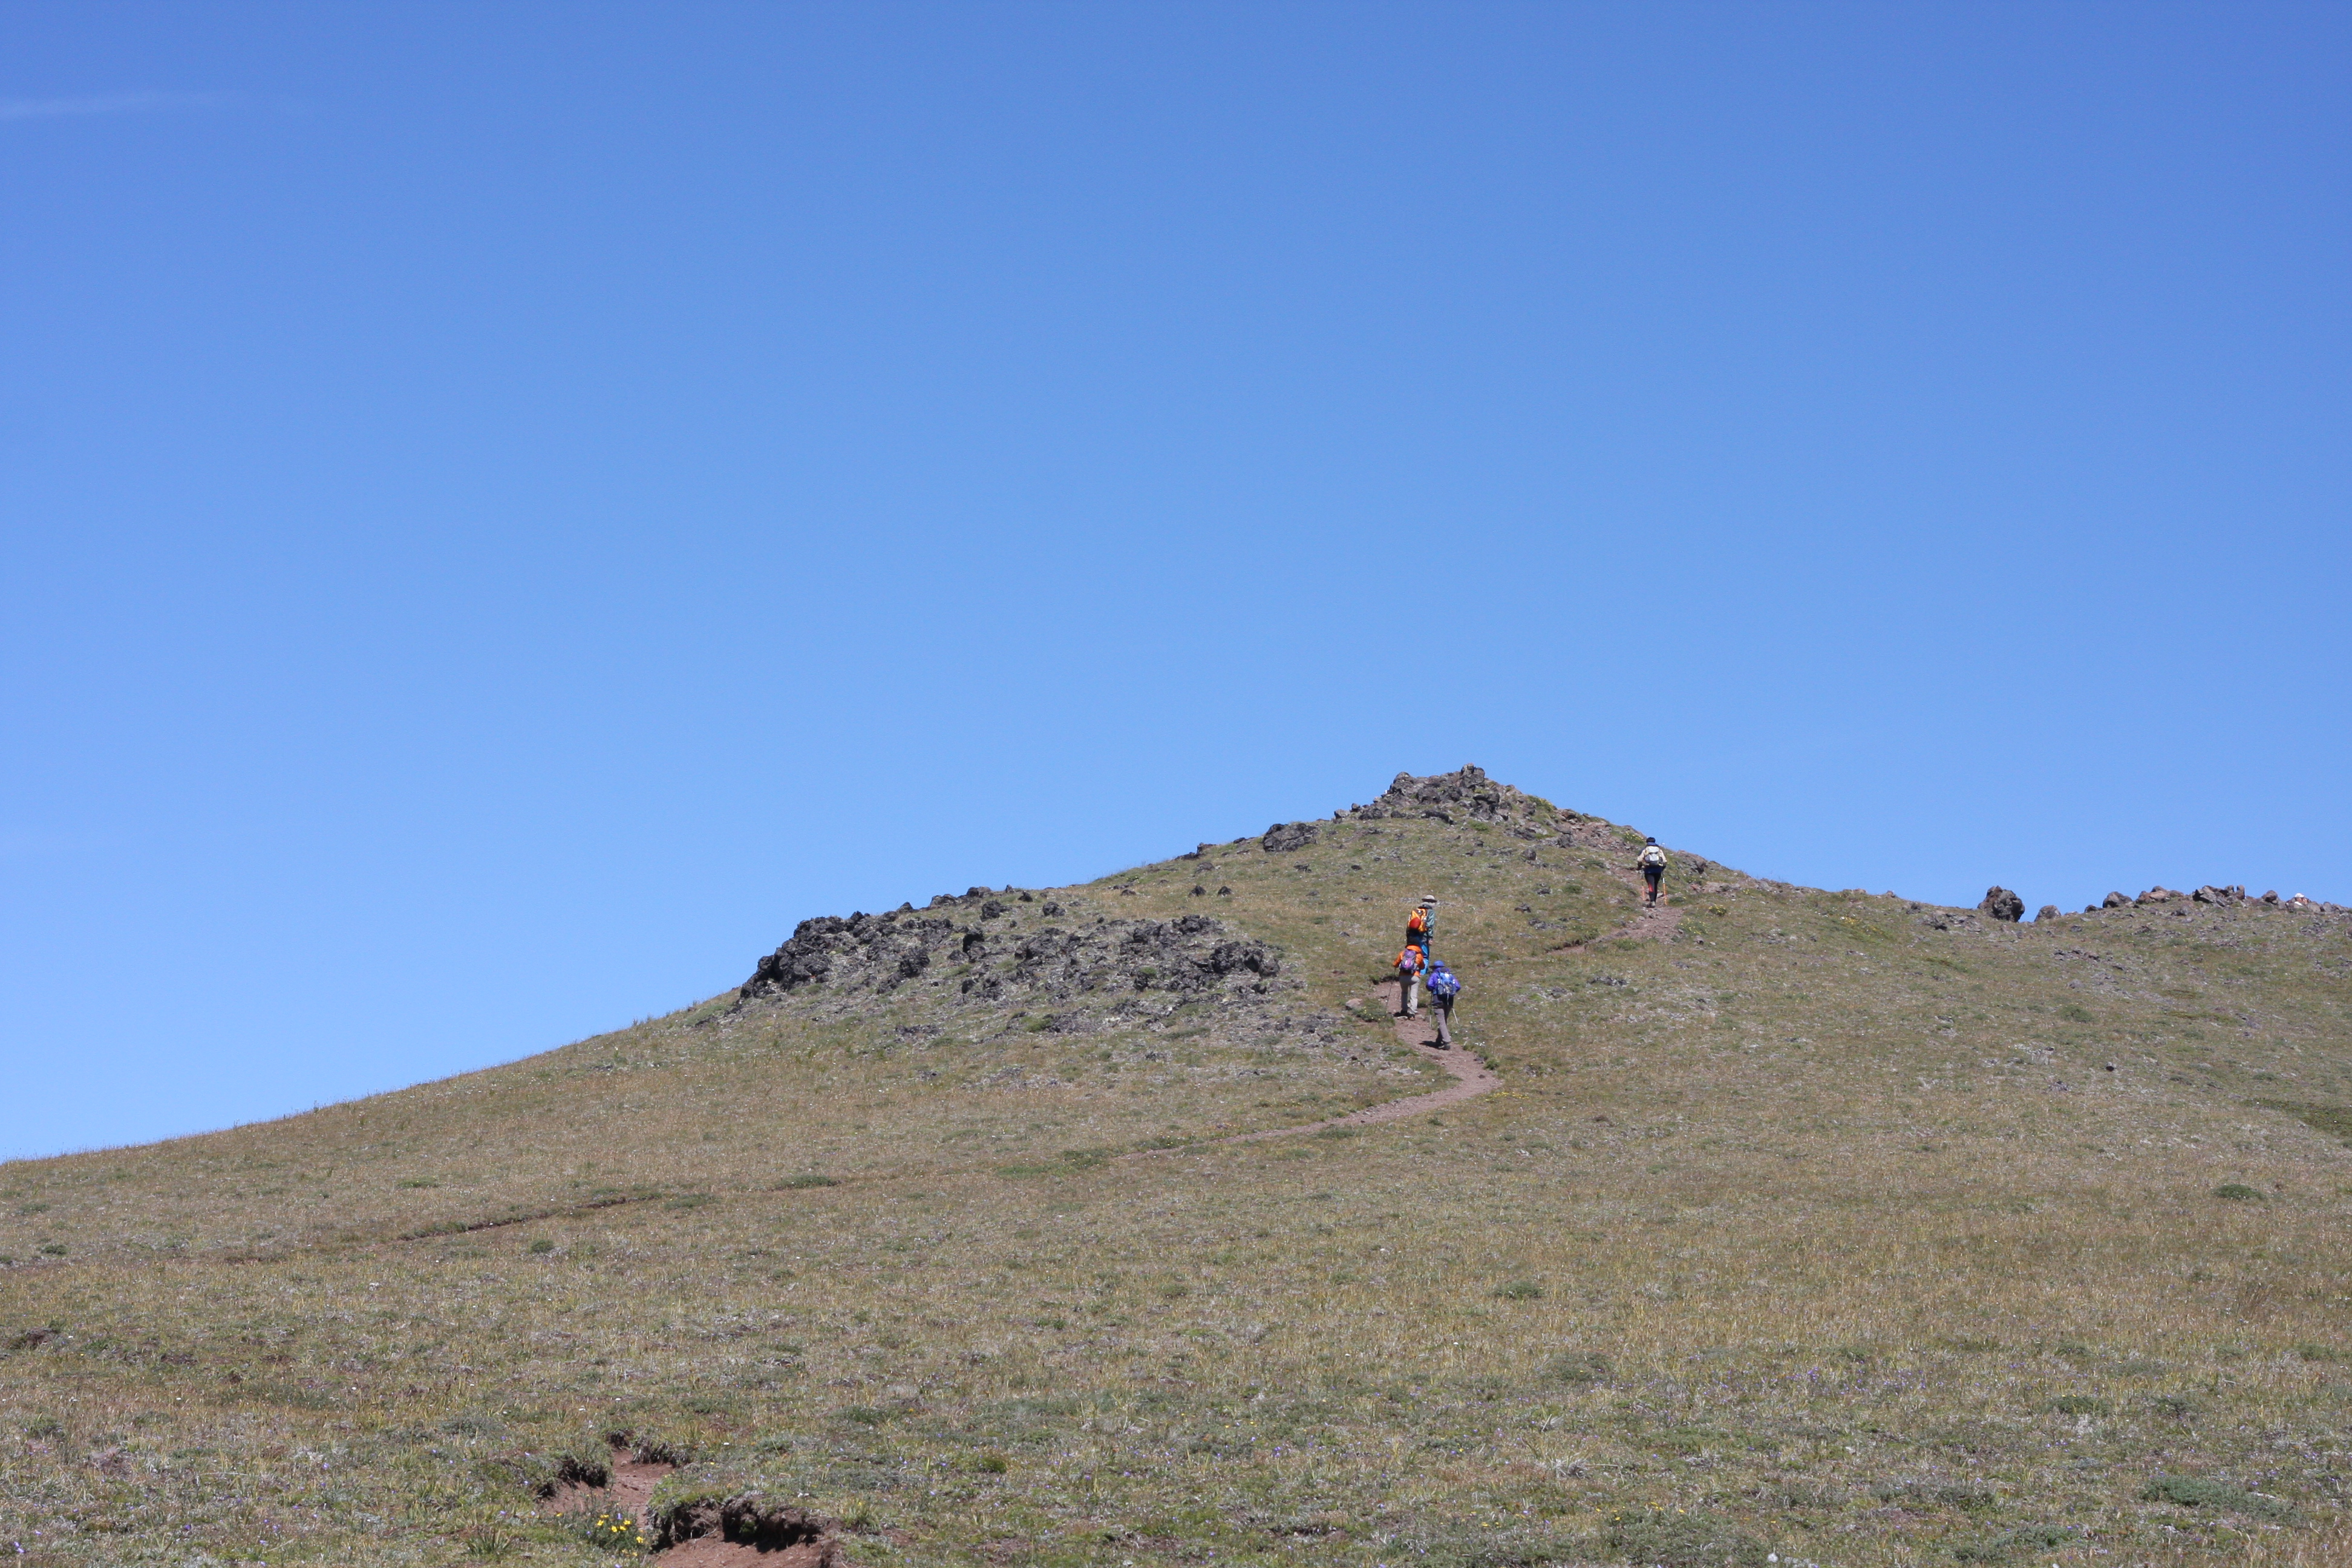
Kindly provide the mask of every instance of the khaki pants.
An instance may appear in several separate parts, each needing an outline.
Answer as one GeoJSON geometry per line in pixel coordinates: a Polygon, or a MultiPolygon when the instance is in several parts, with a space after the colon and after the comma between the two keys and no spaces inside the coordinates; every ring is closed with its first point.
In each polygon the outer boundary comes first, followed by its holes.
{"type": "Polygon", "coordinates": [[[1401,969],[1399,973],[1401,1002],[1402,1016],[1412,1016],[1417,1014],[1420,976],[1417,971],[1409,973],[1401,969]]]}
{"type": "Polygon", "coordinates": [[[1432,995],[1432,1001],[1436,1018],[1436,1044],[1442,1047],[1451,1047],[1450,1021],[1453,1004],[1453,998],[1432,995]]]}

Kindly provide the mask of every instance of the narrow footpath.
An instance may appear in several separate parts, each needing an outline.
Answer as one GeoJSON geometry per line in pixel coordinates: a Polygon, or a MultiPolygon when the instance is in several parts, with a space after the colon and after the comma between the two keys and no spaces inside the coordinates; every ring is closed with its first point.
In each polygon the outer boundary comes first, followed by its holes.
{"type": "Polygon", "coordinates": [[[1498,1088],[1502,1079],[1473,1052],[1461,1047],[1440,1050],[1434,1044],[1436,1029],[1430,1007],[1425,1005],[1413,1018],[1398,1016],[1400,990],[1397,981],[1382,982],[1371,994],[1391,1015],[1396,1039],[1420,1055],[1444,1067],[1455,1081],[1434,1091],[1392,1100],[1339,1116],[1308,1123],[1200,1141],[1171,1149],[1138,1151],[1118,1157],[1125,1161],[1315,1133],[1332,1128],[1373,1125],[1424,1115],[1482,1095],[1498,1088]]]}

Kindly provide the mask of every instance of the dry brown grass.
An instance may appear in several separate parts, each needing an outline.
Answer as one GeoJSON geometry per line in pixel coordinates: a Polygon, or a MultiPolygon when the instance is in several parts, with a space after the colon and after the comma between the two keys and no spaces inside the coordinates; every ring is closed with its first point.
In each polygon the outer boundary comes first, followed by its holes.
{"type": "MultiPolygon", "coordinates": [[[[1505,1070],[1507,1089],[1430,1121],[1116,1163],[1108,1151],[1313,1117],[1421,1087],[1374,1019],[1312,1049],[1175,1016],[1108,1041],[1033,1035],[993,1014],[920,1041],[811,1000],[698,1027],[691,1013],[471,1078],[204,1140],[0,1168],[16,1267],[1,1275],[0,1531],[35,1563],[407,1563],[602,1561],[531,1504],[551,1455],[620,1425],[697,1448],[669,1492],[761,1485],[904,1533],[856,1538],[866,1563],[1761,1562],[1838,1563],[2344,1562],[2352,1150],[2265,1101],[2348,1104],[2344,926],[2273,910],[2087,916],[2043,930],[1932,931],[1902,901],[1778,888],[1717,871],[1672,941],[1557,950],[1631,913],[1605,824],[1535,844],[1493,830],[1392,822],[1335,827],[1299,855],[1216,852],[1217,913],[1285,946],[1301,1005],[1340,1014],[1391,946],[1403,900],[1433,881],[1450,900],[1441,948],[1468,976],[1464,1033],[1505,1070]],[[2147,1495],[2163,1475],[2226,1487],[2195,1507],[2147,1495]]],[[[1192,910],[1200,862],[1175,862],[1076,891],[1120,913],[1192,910]]]]}

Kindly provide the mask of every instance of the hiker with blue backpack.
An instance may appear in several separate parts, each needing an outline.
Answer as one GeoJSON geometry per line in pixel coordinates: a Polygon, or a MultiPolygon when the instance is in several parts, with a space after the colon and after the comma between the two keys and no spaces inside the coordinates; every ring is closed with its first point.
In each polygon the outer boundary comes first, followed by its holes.
{"type": "Polygon", "coordinates": [[[1460,979],[1441,961],[1431,961],[1426,978],[1426,988],[1436,1016],[1436,1037],[1433,1044],[1440,1049],[1452,1048],[1451,1013],[1463,987],[1460,979]]]}

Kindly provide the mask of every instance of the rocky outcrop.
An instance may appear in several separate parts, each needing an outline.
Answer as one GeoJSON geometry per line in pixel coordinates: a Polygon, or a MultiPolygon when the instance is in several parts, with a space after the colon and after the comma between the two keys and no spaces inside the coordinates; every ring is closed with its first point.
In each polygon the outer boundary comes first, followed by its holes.
{"type": "Polygon", "coordinates": [[[2023,919],[2024,904],[2021,895],[1997,885],[1990,889],[1978,907],[1979,910],[1999,921],[2015,922],[2023,919]]]}
{"type": "Polygon", "coordinates": [[[2039,924],[2042,922],[2054,920],[2063,913],[2055,904],[2044,904],[2036,913],[2035,923],[2039,924]]]}
{"type": "Polygon", "coordinates": [[[2176,901],[2185,897],[2181,893],[2158,885],[2142,892],[2132,901],[2143,905],[2176,901]]]}
{"type": "Polygon", "coordinates": [[[2224,887],[2207,885],[2196,889],[2191,896],[2195,901],[2221,907],[2234,907],[2245,900],[2245,889],[2242,886],[2224,887]]]}
{"type": "Polygon", "coordinates": [[[2118,891],[2112,891],[2105,897],[2101,907],[2107,909],[2116,909],[2128,906],[2133,900],[2118,891]]]}
{"type": "Polygon", "coordinates": [[[955,980],[959,995],[1041,994],[1056,1000],[1084,994],[1175,993],[1189,995],[1236,985],[1264,987],[1283,968],[1279,952],[1263,942],[1241,937],[1216,918],[1192,913],[1170,921],[1099,919],[1092,925],[1047,924],[1028,931],[992,930],[1005,907],[991,902],[971,924],[928,912],[815,918],[802,921],[792,937],[761,962],[738,994],[745,1002],[820,986],[829,993],[887,994],[943,966],[962,966],[960,974],[931,976],[929,986],[955,980]]]}

